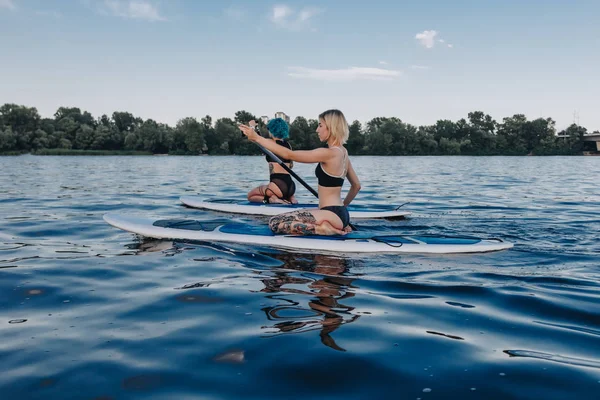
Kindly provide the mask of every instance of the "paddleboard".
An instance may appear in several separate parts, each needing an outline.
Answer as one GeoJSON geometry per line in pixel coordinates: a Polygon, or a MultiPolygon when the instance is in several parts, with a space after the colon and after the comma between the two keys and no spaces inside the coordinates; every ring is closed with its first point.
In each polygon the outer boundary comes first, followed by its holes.
{"type": "Polygon", "coordinates": [[[346,235],[326,236],[310,236],[274,235],[267,225],[254,225],[238,223],[211,222],[176,219],[154,219],[115,214],[106,214],[103,219],[114,227],[143,236],[152,238],[226,242],[266,246],[285,249],[333,252],[342,254],[351,253],[429,253],[440,254],[489,252],[511,248],[513,244],[497,239],[485,239],[461,237],[447,237],[420,235],[402,235],[372,230],[359,230],[346,235]]]}
{"type": "MultiPolygon", "coordinates": [[[[197,196],[181,196],[180,201],[184,204],[191,207],[215,211],[253,215],[271,216],[306,208],[311,208],[315,209],[319,206],[316,204],[271,204],[255,203],[233,199],[207,199],[197,196]]],[[[354,205],[351,204],[348,208],[351,219],[403,218],[411,214],[410,212],[398,209],[398,206],[388,205],[374,205],[370,206],[354,205]]]]}

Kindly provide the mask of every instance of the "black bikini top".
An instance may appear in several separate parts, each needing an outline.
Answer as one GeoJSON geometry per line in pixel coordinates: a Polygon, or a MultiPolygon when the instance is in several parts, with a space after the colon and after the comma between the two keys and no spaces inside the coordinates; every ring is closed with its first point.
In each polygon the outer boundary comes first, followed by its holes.
{"type": "MultiPolygon", "coordinates": [[[[276,143],[291,150],[292,149],[290,143],[285,140],[276,140],[276,143]]],[[[267,156],[265,157],[267,162],[276,162],[276,161],[272,159],[269,155],[265,155],[267,156]]],[[[290,163],[290,160],[285,159],[281,157],[278,157],[285,163],[290,163]]]]}
{"type": "Polygon", "coordinates": [[[315,174],[318,180],[318,185],[325,187],[342,187],[346,176],[347,154],[342,148],[338,147],[331,147],[338,149],[344,153],[343,162],[344,168],[343,172],[341,176],[335,176],[330,174],[323,170],[320,162],[315,169],[315,174]]]}

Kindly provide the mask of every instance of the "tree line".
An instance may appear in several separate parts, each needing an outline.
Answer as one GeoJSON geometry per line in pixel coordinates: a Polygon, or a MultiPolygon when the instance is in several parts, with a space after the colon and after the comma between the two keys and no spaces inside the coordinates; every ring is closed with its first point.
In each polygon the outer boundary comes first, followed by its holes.
{"type": "MultiPolygon", "coordinates": [[[[250,119],[260,120],[247,111],[237,111],[232,118],[220,118],[215,121],[208,115],[200,119],[189,117],[179,120],[174,127],[150,119],[144,120],[128,112],[114,112],[95,119],[89,112],[73,107],[60,107],[52,118],[42,118],[35,107],[4,103],[0,108],[0,154],[32,153],[37,154],[74,154],[92,151],[163,154],[184,155],[243,155],[260,154],[260,150],[241,135],[235,123],[247,123],[250,119]]],[[[500,123],[481,111],[475,111],[459,121],[439,120],[433,125],[416,126],[395,117],[376,117],[362,125],[358,120],[351,123],[349,140],[346,146],[351,155],[562,155],[580,154],[584,149],[584,137],[588,129],[575,124],[557,133],[554,121],[550,118],[538,118],[530,121],[522,114],[505,117],[500,123]]],[[[294,149],[310,149],[321,146],[316,133],[317,120],[298,116],[290,125],[290,141],[294,149]]],[[[266,128],[259,122],[260,130],[266,135],[266,128]]]]}

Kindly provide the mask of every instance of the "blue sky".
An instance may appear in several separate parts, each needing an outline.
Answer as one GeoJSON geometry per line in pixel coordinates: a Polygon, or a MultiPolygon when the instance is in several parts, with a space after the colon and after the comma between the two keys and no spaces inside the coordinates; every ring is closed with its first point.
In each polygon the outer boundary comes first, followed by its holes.
{"type": "Polygon", "coordinates": [[[529,118],[550,117],[557,121],[557,129],[564,128],[576,120],[590,131],[600,129],[600,1],[515,0],[345,1],[259,1],[123,0],[0,0],[0,101],[35,106],[43,116],[51,116],[59,106],[77,106],[97,116],[119,110],[173,125],[182,117],[229,117],[242,108],[257,115],[272,115],[277,111],[313,118],[327,108],[340,108],[350,120],[366,121],[377,116],[398,117],[414,125],[431,124],[440,119],[457,120],[478,109],[499,120],[520,112],[529,118]]]}

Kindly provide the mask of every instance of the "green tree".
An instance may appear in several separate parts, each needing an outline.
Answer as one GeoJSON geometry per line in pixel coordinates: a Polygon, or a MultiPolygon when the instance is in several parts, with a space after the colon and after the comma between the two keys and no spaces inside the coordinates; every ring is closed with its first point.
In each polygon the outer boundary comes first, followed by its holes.
{"type": "Polygon", "coordinates": [[[471,126],[479,130],[489,134],[494,134],[496,129],[497,123],[490,115],[488,115],[481,111],[475,111],[473,112],[469,112],[468,115],[469,122],[471,126]]]}
{"type": "Polygon", "coordinates": [[[433,127],[433,132],[434,138],[438,143],[442,138],[453,139],[458,139],[457,128],[456,124],[449,120],[438,120],[433,127]]]}
{"type": "Polygon", "coordinates": [[[173,138],[172,147],[179,151],[188,151],[192,154],[202,154],[202,153],[206,147],[203,125],[194,118],[189,117],[179,120],[174,131],[173,138]]]}
{"type": "Polygon", "coordinates": [[[72,117],[68,116],[56,121],[55,126],[57,130],[63,132],[63,137],[67,139],[72,143],[75,143],[76,135],[77,131],[79,130],[80,126],[72,117]]]}
{"type": "Polygon", "coordinates": [[[143,119],[134,117],[131,113],[125,112],[113,112],[112,118],[119,131],[125,134],[132,132],[139,126],[143,123],[143,119]]]}
{"type": "Polygon", "coordinates": [[[89,148],[93,150],[107,150],[111,148],[110,141],[111,143],[111,130],[110,126],[107,126],[103,124],[98,124],[97,128],[96,128],[94,133],[92,142],[89,144],[89,148]]]}
{"type": "Polygon", "coordinates": [[[95,133],[94,128],[86,124],[82,124],[78,129],[75,135],[74,148],[84,150],[91,149],[93,143],[95,139],[95,133]]]}
{"type": "Polygon", "coordinates": [[[204,136],[207,146],[207,150],[209,154],[223,154],[222,148],[225,138],[218,133],[217,134],[216,125],[213,129],[212,122],[212,118],[208,115],[202,119],[202,123],[204,131],[204,136]]]}
{"type": "Polygon", "coordinates": [[[559,135],[567,135],[568,137],[565,148],[569,152],[572,154],[579,154],[583,149],[584,135],[587,134],[587,129],[583,127],[576,124],[571,124],[567,129],[560,132],[559,135]]]}
{"type": "Polygon", "coordinates": [[[290,141],[294,149],[301,150],[307,150],[316,148],[321,146],[316,132],[317,122],[316,120],[307,120],[306,118],[299,116],[294,119],[294,120],[290,125],[290,141]]]}
{"type": "Polygon", "coordinates": [[[527,118],[521,114],[517,114],[512,117],[505,117],[502,123],[498,125],[498,136],[503,138],[503,154],[516,155],[522,155],[527,154],[527,145],[525,139],[525,131],[527,122],[527,118]]]}
{"type": "Polygon", "coordinates": [[[461,151],[461,144],[454,139],[449,139],[445,137],[442,137],[439,142],[439,151],[441,154],[452,155],[459,155],[461,151]]]}
{"type": "Polygon", "coordinates": [[[65,134],[63,131],[57,130],[51,135],[49,135],[49,147],[47,148],[54,148],[71,149],[72,147],[72,142],[66,138],[65,134]]]}
{"type": "Polygon", "coordinates": [[[95,128],[97,122],[90,113],[86,111],[82,112],[79,108],[75,107],[61,107],[55,112],[54,116],[56,121],[69,117],[79,125],[87,125],[90,127],[95,128]]]}
{"type": "Polygon", "coordinates": [[[237,111],[234,118],[236,133],[232,135],[231,139],[229,141],[229,147],[232,154],[247,155],[260,153],[260,151],[256,145],[250,142],[244,137],[242,137],[242,133],[237,127],[237,123],[247,124],[250,120],[254,120],[258,124],[259,130],[262,134],[262,136],[267,136],[267,131],[262,122],[262,121],[253,114],[244,110],[240,111],[237,111]]]}
{"type": "Polygon", "coordinates": [[[0,107],[0,121],[3,126],[10,126],[13,133],[18,135],[19,134],[29,132],[33,132],[38,129],[41,118],[36,108],[32,107],[21,106],[16,104],[9,104],[7,103],[0,107]]]}
{"type": "Polygon", "coordinates": [[[235,114],[234,120],[236,123],[247,124],[248,124],[249,121],[254,120],[257,122],[260,120],[253,114],[244,110],[240,110],[242,111],[237,111],[235,114]]]}
{"type": "Polygon", "coordinates": [[[398,120],[398,119],[394,117],[388,118],[390,117],[376,117],[367,122],[366,131],[369,133],[373,133],[377,131],[386,121],[393,120],[398,120]]]}
{"type": "Polygon", "coordinates": [[[349,127],[349,136],[348,141],[346,146],[349,154],[361,154],[365,145],[365,138],[362,132],[362,127],[361,123],[356,119],[349,127]]]}
{"type": "Polygon", "coordinates": [[[109,127],[113,126],[113,121],[105,114],[104,114],[98,119],[97,126],[102,126],[109,127]]]}
{"type": "Polygon", "coordinates": [[[526,144],[527,151],[532,153],[536,149],[543,152],[543,147],[540,143],[550,143],[549,139],[556,137],[555,122],[550,118],[544,119],[539,117],[538,119],[528,122],[524,131],[524,140],[526,144]]]}
{"type": "Polygon", "coordinates": [[[419,127],[416,134],[418,138],[419,144],[420,154],[425,155],[432,155],[437,153],[439,145],[434,136],[433,129],[428,129],[428,127],[419,127]]]}
{"type": "Polygon", "coordinates": [[[49,146],[49,141],[47,133],[43,130],[41,129],[37,129],[30,137],[30,148],[34,150],[48,148],[49,146]]]}
{"type": "Polygon", "coordinates": [[[159,124],[155,121],[149,118],[138,127],[135,132],[140,142],[136,147],[148,152],[157,153],[167,153],[169,149],[171,140],[169,128],[163,124],[159,124]]]}
{"type": "Polygon", "coordinates": [[[124,139],[124,145],[126,150],[142,150],[143,143],[140,139],[138,134],[136,132],[132,131],[132,132],[127,133],[124,139]]]}
{"type": "Polygon", "coordinates": [[[50,135],[54,134],[55,130],[55,120],[51,118],[42,118],[39,124],[40,129],[44,130],[48,135],[50,135]]]}
{"type": "Polygon", "coordinates": [[[455,124],[456,129],[454,133],[456,135],[452,138],[454,139],[458,142],[461,142],[470,137],[472,129],[471,125],[463,118],[464,119],[459,119],[455,124]]]}
{"type": "Polygon", "coordinates": [[[498,123],[490,116],[480,111],[476,111],[468,113],[469,127],[467,136],[470,142],[468,153],[473,154],[493,154],[496,150],[496,138],[495,131],[498,123]]]}
{"type": "Polygon", "coordinates": [[[229,118],[221,118],[216,121],[215,126],[215,134],[222,142],[214,154],[237,154],[236,151],[238,146],[242,141],[241,133],[234,121],[229,118]]]}
{"type": "Polygon", "coordinates": [[[373,155],[392,155],[391,151],[393,143],[393,139],[390,133],[386,134],[378,130],[371,133],[366,137],[366,143],[368,150],[368,154],[373,155]]]}
{"type": "Polygon", "coordinates": [[[10,126],[8,126],[3,130],[0,125],[0,152],[4,152],[13,151],[17,149],[17,140],[15,135],[14,135],[10,126]]]}
{"type": "Polygon", "coordinates": [[[64,149],[70,149],[72,148],[72,144],[68,139],[64,138],[61,138],[59,142],[59,148],[64,149]]]}

